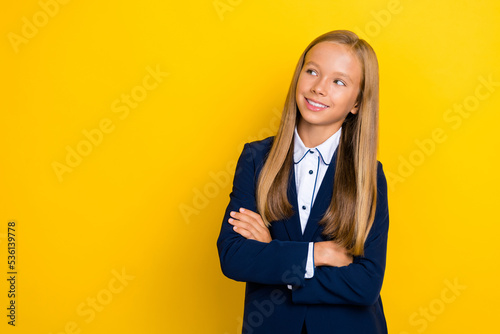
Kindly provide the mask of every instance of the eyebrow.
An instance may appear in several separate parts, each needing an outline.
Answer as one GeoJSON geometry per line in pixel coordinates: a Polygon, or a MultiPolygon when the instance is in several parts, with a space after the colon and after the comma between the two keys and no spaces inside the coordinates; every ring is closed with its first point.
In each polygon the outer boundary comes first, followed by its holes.
{"type": "MultiPolygon", "coordinates": [[[[349,80],[350,81],[352,81],[349,75],[343,72],[339,72],[337,70],[334,74],[345,78],[349,80]]],[[[321,67],[316,63],[313,61],[308,61],[308,62],[303,65],[305,66],[310,64],[315,66],[319,68],[321,67]]]]}

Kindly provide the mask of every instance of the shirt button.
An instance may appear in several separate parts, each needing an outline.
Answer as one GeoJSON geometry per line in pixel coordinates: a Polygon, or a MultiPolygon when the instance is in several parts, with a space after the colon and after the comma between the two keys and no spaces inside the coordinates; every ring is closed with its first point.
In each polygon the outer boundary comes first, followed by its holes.
{"type": "Polygon", "coordinates": [[[306,210],[306,206],[304,204],[302,207],[303,210],[306,210]]]}
{"type": "Polygon", "coordinates": [[[309,174],[313,174],[313,170],[309,170],[309,174]]]}
{"type": "Polygon", "coordinates": [[[309,153],[314,154],[314,151],[312,150],[310,150],[309,153]]]}

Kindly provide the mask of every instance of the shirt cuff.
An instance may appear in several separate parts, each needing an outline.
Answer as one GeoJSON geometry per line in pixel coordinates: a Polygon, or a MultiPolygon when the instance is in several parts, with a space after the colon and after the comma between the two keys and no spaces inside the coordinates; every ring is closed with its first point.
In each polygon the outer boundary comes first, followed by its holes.
{"type": "Polygon", "coordinates": [[[305,278],[312,278],[314,275],[314,242],[310,242],[309,245],[308,255],[307,260],[306,267],[305,278]]]}
{"type": "MultiPolygon", "coordinates": [[[[310,242],[309,245],[306,267],[305,278],[312,278],[314,275],[314,242],[310,242]]],[[[292,290],[292,285],[288,284],[287,287],[288,289],[292,290]]]]}

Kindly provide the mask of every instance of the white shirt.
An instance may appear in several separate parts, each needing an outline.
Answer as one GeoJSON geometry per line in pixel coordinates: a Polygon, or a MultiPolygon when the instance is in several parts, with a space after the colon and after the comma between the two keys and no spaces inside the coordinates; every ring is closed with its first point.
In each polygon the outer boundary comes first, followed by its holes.
{"type": "MultiPolygon", "coordinates": [[[[300,221],[302,233],[304,233],[308,220],[310,212],[323,179],[340,140],[341,128],[324,142],[314,148],[309,148],[304,145],[295,126],[294,141],[294,168],[300,221]]],[[[309,247],[306,268],[305,278],[312,278],[314,274],[314,242],[310,242],[309,247]]],[[[291,284],[287,288],[292,289],[291,284]]]]}

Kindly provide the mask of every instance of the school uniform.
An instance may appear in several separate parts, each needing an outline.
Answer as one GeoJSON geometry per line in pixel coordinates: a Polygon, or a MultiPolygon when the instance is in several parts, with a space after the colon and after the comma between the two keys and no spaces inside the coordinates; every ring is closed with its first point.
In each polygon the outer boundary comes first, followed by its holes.
{"type": "Polygon", "coordinates": [[[361,333],[388,333],[380,294],[385,270],[388,227],[389,223],[386,179],[380,161],[377,167],[377,202],[375,219],[365,244],[365,255],[354,257],[352,265],[342,267],[314,266],[314,242],[327,240],[321,233],[323,229],[318,223],[331,202],[340,130],[317,148],[305,148],[296,131],[294,142],[294,167],[291,172],[287,195],[295,214],[290,218],[273,222],[269,230],[273,241],[266,243],[247,239],[233,230],[233,225],[228,223],[229,213],[244,208],[257,212],[255,195],[258,178],[272,144],[274,137],[246,144],[237,163],[230,200],[225,213],[217,243],[222,272],[229,278],[246,283],[242,334],[269,334],[284,333],[288,334],[361,333]]]}

